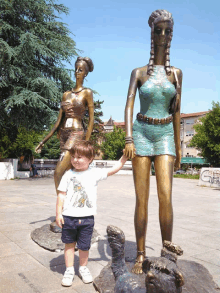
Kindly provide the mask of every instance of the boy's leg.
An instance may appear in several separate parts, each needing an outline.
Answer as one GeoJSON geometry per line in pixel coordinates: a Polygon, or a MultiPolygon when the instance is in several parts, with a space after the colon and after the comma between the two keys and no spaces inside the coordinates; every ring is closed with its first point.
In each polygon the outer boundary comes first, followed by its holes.
{"type": "Polygon", "coordinates": [[[72,267],[74,263],[74,259],[75,247],[76,243],[75,242],[73,243],[69,243],[65,244],[65,248],[64,253],[65,263],[67,268],[70,267],[72,267]]]}
{"type": "Polygon", "coordinates": [[[87,266],[89,254],[89,250],[85,251],[79,249],[80,266],[87,266]]]}
{"type": "Polygon", "coordinates": [[[93,278],[87,266],[89,254],[89,250],[85,251],[79,249],[79,255],[80,261],[79,274],[82,279],[83,282],[87,284],[87,283],[91,283],[93,280],[93,278]]]}
{"type": "Polygon", "coordinates": [[[63,277],[61,285],[65,286],[71,286],[75,275],[74,267],[73,266],[74,262],[75,244],[76,246],[77,234],[76,221],[74,217],[63,216],[64,220],[64,223],[62,229],[62,236],[61,238],[63,243],[65,243],[64,258],[65,258],[66,270],[63,277]]]}
{"type": "Polygon", "coordinates": [[[83,218],[80,221],[79,228],[79,232],[78,236],[77,245],[79,249],[79,255],[80,261],[79,274],[81,277],[84,283],[91,283],[93,280],[92,276],[87,266],[89,254],[89,250],[91,245],[91,240],[93,231],[94,223],[94,216],[91,216],[83,218]]]}
{"type": "Polygon", "coordinates": [[[75,248],[76,242],[72,243],[65,244],[64,256],[65,260],[66,270],[63,277],[61,285],[69,287],[70,286],[71,286],[75,275],[74,266],[73,267],[74,262],[74,258],[75,248]]]}

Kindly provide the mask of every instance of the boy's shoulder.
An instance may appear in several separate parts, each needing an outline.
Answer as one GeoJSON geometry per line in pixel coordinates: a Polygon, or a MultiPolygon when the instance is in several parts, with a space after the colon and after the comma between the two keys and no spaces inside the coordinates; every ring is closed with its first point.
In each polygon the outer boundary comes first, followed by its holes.
{"type": "Polygon", "coordinates": [[[106,172],[102,169],[91,166],[89,166],[88,170],[77,172],[72,169],[69,170],[65,172],[64,176],[68,179],[74,177],[87,177],[91,178],[96,179],[103,176],[107,171],[106,169],[106,172]]]}

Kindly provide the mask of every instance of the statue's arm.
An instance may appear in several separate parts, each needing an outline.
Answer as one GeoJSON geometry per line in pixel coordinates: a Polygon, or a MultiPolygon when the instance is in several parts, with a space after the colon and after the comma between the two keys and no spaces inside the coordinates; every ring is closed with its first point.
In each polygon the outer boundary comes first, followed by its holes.
{"type": "MultiPolygon", "coordinates": [[[[61,108],[58,114],[58,117],[56,123],[55,122],[54,126],[48,134],[38,145],[35,149],[35,152],[40,153],[44,144],[48,141],[48,140],[55,132],[58,128],[62,120],[63,112],[62,108],[61,108]]],[[[63,100],[65,96],[65,92],[63,95],[63,100]]]]}
{"type": "Polygon", "coordinates": [[[177,74],[178,81],[180,86],[179,90],[177,90],[177,107],[176,111],[173,116],[174,137],[175,144],[176,154],[175,168],[179,169],[180,168],[181,158],[181,150],[180,131],[180,116],[181,100],[182,82],[182,71],[179,69],[175,69],[177,74]]]}
{"type": "MultiPolygon", "coordinates": [[[[126,138],[132,137],[133,114],[133,113],[135,97],[137,89],[138,79],[138,69],[134,69],[131,74],[130,83],[128,91],[127,100],[125,110],[125,124],[126,138]]],[[[135,148],[134,143],[130,142],[131,143],[126,143],[125,148],[125,155],[129,158],[131,159],[134,158],[135,154],[135,148]]]]}
{"type": "Polygon", "coordinates": [[[94,109],[93,94],[91,90],[89,89],[87,89],[87,96],[86,94],[87,99],[88,111],[89,116],[89,120],[86,134],[86,138],[84,139],[88,140],[90,139],[94,124],[94,109]]]}

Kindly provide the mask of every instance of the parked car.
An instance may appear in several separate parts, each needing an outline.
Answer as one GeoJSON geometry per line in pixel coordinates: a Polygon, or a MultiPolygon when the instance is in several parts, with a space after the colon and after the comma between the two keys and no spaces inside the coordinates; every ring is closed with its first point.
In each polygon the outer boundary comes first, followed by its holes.
{"type": "Polygon", "coordinates": [[[186,174],[194,175],[198,175],[200,172],[200,171],[193,168],[188,168],[186,172],[186,174]]]}
{"type": "Polygon", "coordinates": [[[176,174],[183,174],[187,173],[183,170],[180,169],[176,171],[176,174]]]}

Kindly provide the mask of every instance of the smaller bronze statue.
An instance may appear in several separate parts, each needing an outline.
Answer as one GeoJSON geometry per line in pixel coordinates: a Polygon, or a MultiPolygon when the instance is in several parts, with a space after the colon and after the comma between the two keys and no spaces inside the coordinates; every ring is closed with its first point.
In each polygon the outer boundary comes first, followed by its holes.
{"type": "Polygon", "coordinates": [[[50,132],[35,149],[36,152],[40,153],[43,146],[50,137],[57,131],[58,131],[60,142],[61,155],[56,167],[54,175],[55,184],[56,192],[60,181],[65,171],[71,168],[70,157],[69,151],[76,141],[84,139],[89,140],[93,129],[94,119],[94,111],[93,94],[91,89],[83,87],[84,78],[88,75],[89,72],[92,72],[94,67],[91,59],[87,57],[78,57],[75,63],[75,74],[76,82],[75,87],[71,90],[64,93],[62,99],[61,104],[61,108],[59,112],[57,120],[54,126],[50,132]],[[83,119],[87,108],[88,108],[89,119],[88,126],[86,132],[85,131],[83,123],[83,119]]]}
{"type": "Polygon", "coordinates": [[[109,244],[112,250],[112,261],[111,265],[115,280],[114,292],[117,293],[181,293],[183,284],[184,284],[183,276],[176,264],[177,259],[177,255],[182,255],[183,251],[180,247],[168,241],[164,241],[161,253],[161,257],[150,257],[145,259],[142,265],[143,271],[146,275],[145,284],[146,288],[141,287],[140,277],[130,272],[127,267],[125,261],[125,237],[123,231],[114,226],[108,226],[107,231],[109,244]]]}

